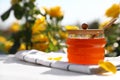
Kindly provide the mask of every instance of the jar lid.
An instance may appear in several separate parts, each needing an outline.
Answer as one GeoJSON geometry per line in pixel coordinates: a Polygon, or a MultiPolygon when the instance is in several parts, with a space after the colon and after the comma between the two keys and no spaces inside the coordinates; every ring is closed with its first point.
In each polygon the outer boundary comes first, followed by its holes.
{"type": "Polygon", "coordinates": [[[83,28],[79,30],[67,30],[67,31],[71,38],[74,38],[72,37],[77,38],[99,38],[104,37],[104,30],[100,29],[88,29],[88,25],[84,23],[84,25],[83,23],[81,27],[83,28]]]}

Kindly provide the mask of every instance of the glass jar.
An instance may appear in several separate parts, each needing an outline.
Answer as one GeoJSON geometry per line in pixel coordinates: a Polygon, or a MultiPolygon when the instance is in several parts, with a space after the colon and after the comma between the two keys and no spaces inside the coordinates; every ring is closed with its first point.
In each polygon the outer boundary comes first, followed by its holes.
{"type": "Polygon", "coordinates": [[[82,64],[90,65],[93,64],[98,64],[98,63],[100,60],[104,60],[104,55],[105,51],[104,46],[105,48],[106,41],[104,37],[104,32],[103,30],[95,29],[84,29],[86,30],[82,29],[84,30],[68,30],[68,35],[69,35],[66,41],[67,47],[67,53],[68,61],[69,63],[82,64]]]}

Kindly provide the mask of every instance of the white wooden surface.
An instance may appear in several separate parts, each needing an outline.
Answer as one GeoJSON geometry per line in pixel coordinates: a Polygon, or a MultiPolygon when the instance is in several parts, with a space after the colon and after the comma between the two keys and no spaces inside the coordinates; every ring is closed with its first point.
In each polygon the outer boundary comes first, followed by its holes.
{"type": "Polygon", "coordinates": [[[14,55],[0,55],[0,80],[120,80],[119,78],[120,74],[120,72],[119,70],[116,74],[102,75],[97,74],[91,75],[80,73],[71,72],[58,69],[52,68],[47,67],[35,64],[22,61],[19,60],[14,57],[14,55]]]}

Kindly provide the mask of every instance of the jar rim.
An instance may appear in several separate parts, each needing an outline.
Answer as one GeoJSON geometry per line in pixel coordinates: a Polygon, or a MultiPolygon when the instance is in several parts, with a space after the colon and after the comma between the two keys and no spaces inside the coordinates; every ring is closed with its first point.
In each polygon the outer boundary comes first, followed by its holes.
{"type": "Polygon", "coordinates": [[[84,30],[80,29],[82,30],[67,30],[68,34],[104,34],[104,30],[100,29],[90,29],[84,30]]]}

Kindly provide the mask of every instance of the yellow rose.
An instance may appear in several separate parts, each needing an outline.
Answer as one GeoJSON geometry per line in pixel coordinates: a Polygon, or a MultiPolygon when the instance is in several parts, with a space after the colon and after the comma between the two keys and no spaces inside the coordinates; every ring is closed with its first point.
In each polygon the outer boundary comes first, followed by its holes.
{"type": "Polygon", "coordinates": [[[79,30],[79,27],[75,26],[71,26],[69,25],[64,27],[66,28],[64,29],[69,30],[79,30]]]}
{"type": "Polygon", "coordinates": [[[105,15],[108,17],[116,18],[119,17],[120,11],[120,4],[114,4],[109,8],[107,9],[105,15]]]}
{"type": "Polygon", "coordinates": [[[20,24],[19,26],[18,22],[16,22],[12,24],[9,29],[11,32],[18,32],[20,29],[20,24]]]}
{"type": "Polygon", "coordinates": [[[5,37],[1,36],[0,37],[0,41],[1,43],[5,43],[7,41],[5,37]]]}
{"type": "Polygon", "coordinates": [[[110,21],[108,21],[108,20],[104,22],[99,25],[99,29],[104,29],[104,25],[105,27],[110,21]]]}
{"type": "Polygon", "coordinates": [[[35,21],[35,23],[32,28],[32,34],[40,33],[40,31],[42,31],[46,30],[46,24],[45,17],[42,17],[38,19],[35,21]]]}
{"type": "Polygon", "coordinates": [[[49,40],[47,36],[43,34],[35,34],[37,35],[33,35],[32,39],[33,45],[33,49],[38,49],[36,50],[44,51],[48,48],[49,44],[49,40]]]}
{"type": "Polygon", "coordinates": [[[63,16],[63,12],[61,11],[61,7],[59,6],[54,6],[56,7],[51,7],[49,11],[50,12],[48,12],[51,17],[62,17],[63,16]]]}
{"type": "Polygon", "coordinates": [[[18,50],[25,50],[26,48],[25,43],[22,43],[19,48],[18,50]]]}
{"type": "Polygon", "coordinates": [[[68,33],[64,31],[59,30],[59,34],[61,38],[66,39],[68,37],[68,33]]]}
{"type": "Polygon", "coordinates": [[[46,35],[42,34],[37,34],[39,35],[35,34],[37,35],[33,35],[32,40],[32,42],[47,42],[48,41],[48,37],[46,35]]]}
{"type": "Polygon", "coordinates": [[[11,41],[7,41],[4,43],[5,47],[5,51],[7,51],[13,46],[13,42],[11,41]]]}
{"type": "Polygon", "coordinates": [[[41,18],[37,19],[36,18],[35,24],[39,24],[38,25],[44,22],[45,21],[45,17],[42,16],[41,18]]]}
{"type": "Polygon", "coordinates": [[[33,43],[33,49],[38,49],[36,50],[44,51],[48,48],[49,44],[50,43],[46,42],[44,43],[33,43]]]}
{"type": "Polygon", "coordinates": [[[40,33],[41,31],[45,31],[46,29],[46,24],[44,23],[39,25],[34,25],[32,28],[32,34],[40,33]]]}

